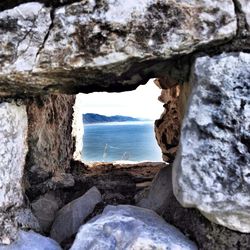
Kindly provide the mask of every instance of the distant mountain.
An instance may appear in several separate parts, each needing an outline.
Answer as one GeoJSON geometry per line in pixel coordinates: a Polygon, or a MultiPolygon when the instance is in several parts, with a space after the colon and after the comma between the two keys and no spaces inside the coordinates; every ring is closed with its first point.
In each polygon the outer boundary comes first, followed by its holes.
{"type": "Polygon", "coordinates": [[[112,116],[106,116],[98,114],[90,113],[85,113],[87,114],[83,114],[83,123],[86,124],[98,123],[111,122],[117,122],[134,121],[141,121],[141,119],[131,117],[127,116],[122,116],[118,115],[112,116]]]}

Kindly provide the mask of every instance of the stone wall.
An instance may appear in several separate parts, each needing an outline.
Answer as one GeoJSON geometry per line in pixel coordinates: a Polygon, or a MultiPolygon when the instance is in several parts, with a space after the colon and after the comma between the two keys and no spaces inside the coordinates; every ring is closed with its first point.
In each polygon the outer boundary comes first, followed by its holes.
{"type": "MultiPolygon", "coordinates": [[[[173,189],[178,202],[171,199],[169,203],[196,208],[182,210],[182,216],[186,215],[194,219],[202,215],[200,222],[206,224],[206,231],[197,225],[194,230],[208,234],[215,245],[207,245],[203,248],[225,249],[247,249],[243,240],[250,238],[232,230],[249,233],[249,128],[250,34],[249,14],[250,8],[248,1],[240,0],[187,0],[177,1],[171,0],[115,1],[45,1],[31,2],[27,0],[0,3],[0,94],[1,98],[0,115],[0,136],[1,140],[0,169],[1,188],[0,193],[0,243],[8,243],[14,239],[19,228],[27,228],[38,229],[26,202],[24,192],[32,199],[42,192],[42,186],[51,189],[60,175],[68,185],[74,185],[70,175],[65,174],[70,165],[72,157],[71,125],[74,96],[57,95],[61,93],[69,94],[82,92],[131,90],[153,78],[166,79],[165,84],[159,83],[163,89],[161,98],[166,109],[160,120],[156,122],[156,136],[162,149],[165,160],[173,161],[180,140],[177,156],[173,165],[173,189]],[[222,236],[234,234],[237,243],[225,244],[218,240],[215,234],[210,232],[215,229],[213,222],[221,225],[218,233],[222,236]],[[200,210],[203,215],[199,214],[196,209],[200,210]]],[[[172,222],[187,233],[193,232],[192,225],[180,223],[172,222]]],[[[194,240],[201,246],[203,239],[198,233],[193,233],[194,240]]],[[[169,221],[174,212],[166,217],[169,221]]]]}
{"type": "Polygon", "coordinates": [[[26,164],[26,168],[29,172],[31,179],[36,179],[38,173],[33,172],[33,170],[37,169],[37,171],[46,172],[52,174],[58,171],[64,171],[68,169],[73,156],[73,140],[71,139],[73,112],[73,107],[75,100],[75,96],[65,95],[51,95],[47,96],[42,96],[34,98],[27,106],[28,124],[28,139],[29,151],[26,164]],[[32,176],[33,173],[36,176],[32,176]]]}

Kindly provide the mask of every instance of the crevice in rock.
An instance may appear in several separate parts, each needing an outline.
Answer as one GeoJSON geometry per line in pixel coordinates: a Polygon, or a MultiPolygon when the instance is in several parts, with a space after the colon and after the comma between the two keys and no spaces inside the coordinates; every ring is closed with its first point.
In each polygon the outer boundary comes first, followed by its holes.
{"type": "Polygon", "coordinates": [[[46,35],[45,33],[44,39],[41,45],[38,50],[35,58],[35,62],[36,62],[38,57],[43,49],[48,38],[52,29],[53,29],[54,24],[55,10],[54,8],[51,8],[50,13],[51,23],[48,29],[46,35]]]}

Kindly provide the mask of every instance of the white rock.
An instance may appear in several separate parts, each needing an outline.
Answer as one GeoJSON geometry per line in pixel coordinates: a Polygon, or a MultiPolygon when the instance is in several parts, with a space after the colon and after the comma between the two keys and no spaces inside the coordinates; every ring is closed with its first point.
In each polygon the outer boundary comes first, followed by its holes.
{"type": "Polygon", "coordinates": [[[23,231],[20,230],[18,234],[18,238],[16,241],[9,245],[0,245],[0,250],[61,250],[61,247],[53,240],[49,238],[43,236],[32,231],[27,232],[23,231]]]}
{"type": "Polygon", "coordinates": [[[31,71],[35,63],[37,54],[39,50],[42,45],[50,26],[51,22],[50,13],[49,9],[44,8],[42,4],[33,2],[24,4],[18,6],[13,9],[7,10],[0,12],[0,19],[2,23],[0,31],[0,55],[4,55],[6,56],[4,60],[0,60],[0,65],[1,71],[6,73],[16,71],[23,72],[27,71],[31,71]]]}
{"type": "Polygon", "coordinates": [[[24,167],[25,163],[25,159],[27,151],[27,130],[28,124],[27,119],[26,106],[18,106],[12,103],[0,103],[0,143],[1,141],[0,150],[0,209],[3,210],[9,207],[13,206],[17,207],[23,205],[23,190],[22,183],[24,167]]]}
{"type": "Polygon", "coordinates": [[[125,250],[132,250],[141,249],[145,250],[160,249],[180,250],[193,249],[197,249],[194,243],[188,240],[179,230],[168,224],[154,212],[150,210],[128,205],[120,205],[118,206],[107,206],[101,215],[94,218],[89,222],[81,227],[71,248],[71,250],[90,250],[99,249],[114,250],[118,249],[125,250]]]}
{"type": "Polygon", "coordinates": [[[250,54],[242,53],[237,54],[225,54],[213,57],[203,57],[196,59],[191,75],[191,82],[194,86],[185,118],[184,118],[178,154],[174,163],[173,176],[173,184],[175,196],[182,205],[186,207],[197,207],[209,220],[234,230],[247,233],[250,233],[250,150],[249,146],[250,138],[250,54]]]}

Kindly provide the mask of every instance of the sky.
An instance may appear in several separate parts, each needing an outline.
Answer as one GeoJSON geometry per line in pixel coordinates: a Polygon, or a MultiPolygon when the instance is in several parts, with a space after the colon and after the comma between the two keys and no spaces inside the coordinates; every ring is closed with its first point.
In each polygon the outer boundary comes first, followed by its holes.
{"type": "Polygon", "coordinates": [[[136,90],[118,93],[96,92],[88,94],[78,94],[77,97],[76,103],[82,112],[83,113],[95,113],[108,116],[117,115],[121,115],[130,116],[138,118],[143,118],[152,120],[159,119],[163,111],[163,104],[157,100],[160,95],[161,91],[154,83],[152,78],[146,85],[140,85],[136,90]]]}

